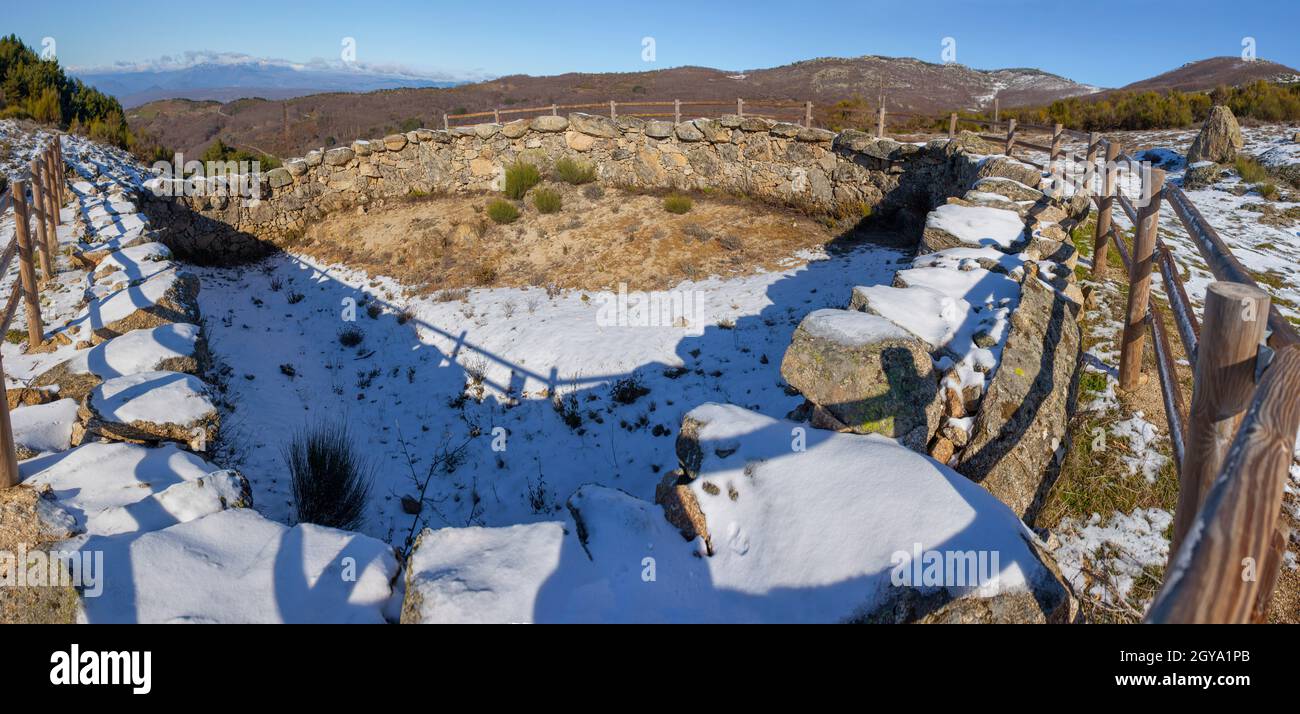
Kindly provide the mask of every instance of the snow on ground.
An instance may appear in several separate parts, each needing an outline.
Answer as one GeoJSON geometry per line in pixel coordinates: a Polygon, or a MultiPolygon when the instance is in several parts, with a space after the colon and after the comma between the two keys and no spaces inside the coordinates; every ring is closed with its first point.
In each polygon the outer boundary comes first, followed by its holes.
{"type": "Polygon", "coordinates": [[[1115,512],[1103,523],[1101,515],[1095,513],[1084,523],[1067,518],[1060,526],[1061,532],[1071,534],[1054,553],[1063,574],[1078,591],[1087,593],[1095,599],[1108,605],[1118,605],[1127,601],[1135,580],[1140,577],[1146,568],[1163,568],[1168,559],[1169,540],[1163,535],[1172,523],[1173,515],[1161,508],[1136,509],[1130,514],[1115,512]]]}
{"type": "Polygon", "coordinates": [[[103,551],[104,562],[131,573],[128,584],[83,600],[85,622],[219,623],[228,622],[261,623],[382,623],[391,597],[390,582],[399,571],[393,552],[383,542],[353,533],[306,524],[290,528],[266,519],[246,508],[219,512],[149,533],[88,537],[82,547],[88,552],[103,551]]]}
{"type": "Polygon", "coordinates": [[[702,542],[686,543],[654,504],[604,486],[584,485],[571,497],[568,518],[500,528],[447,528],[426,532],[412,560],[409,587],[423,622],[828,622],[861,617],[896,592],[893,579],[900,573],[911,583],[910,561],[919,551],[987,554],[982,571],[954,590],[983,595],[1021,591],[1048,575],[1027,544],[1032,535],[1007,507],[961,475],[884,437],[807,430],[806,450],[792,452],[788,442],[797,423],[772,418],[731,405],[705,404],[693,410],[703,453],[700,475],[690,486],[705,513],[715,553],[701,558],[702,542]]]}
{"type": "Polygon", "coordinates": [[[434,456],[470,444],[456,455],[454,471],[441,470],[430,485],[419,526],[509,525],[553,518],[576,487],[591,482],[620,488],[639,498],[652,499],[656,481],[677,465],[674,442],[684,412],[704,401],[732,402],[780,418],[802,402],[786,392],[778,370],[798,320],[816,308],[845,306],[852,286],[888,283],[903,254],[873,245],[834,255],[818,254],[786,270],[727,280],[712,278],[677,286],[700,305],[703,328],[606,326],[600,311],[616,297],[613,293],[571,291],[550,296],[542,289],[476,289],[455,300],[408,295],[390,281],[292,255],[273,256],[256,269],[196,268],[203,285],[200,302],[212,351],[228,368],[226,398],[234,409],[222,417],[227,443],[245,445],[231,458],[252,482],[259,509],[274,519],[290,523],[292,508],[279,450],[299,427],[316,420],[345,419],[358,443],[367,444],[376,464],[376,486],[364,532],[401,546],[414,521],[401,510],[400,498],[418,495],[411,473],[423,475],[434,456]],[[613,398],[611,385],[633,378],[649,392],[624,405],[613,398]],[[339,331],[359,327],[365,338],[355,349],[340,345],[339,331]],[[562,398],[573,425],[553,406],[556,395],[562,398]],[[354,303],[355,322],[344,321],[354,303]]]}

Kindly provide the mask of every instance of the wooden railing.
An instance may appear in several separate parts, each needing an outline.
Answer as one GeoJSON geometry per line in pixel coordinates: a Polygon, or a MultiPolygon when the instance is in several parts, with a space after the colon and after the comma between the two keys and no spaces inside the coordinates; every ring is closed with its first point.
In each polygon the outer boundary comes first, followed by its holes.
{"type": "MultiPolygon", "coordinates": [[[[37,349],[44,343],[44,330],[40,308],[37,261],[40,267],[41,280],[48,282],[54,278],[58,242],[57,235],[66,182],[60,143],[56,138],[30,163],[30,180],[14,180],[0,199],[0,217],[12,207],[15,225],[14,238],[0,254],[0,276],[6,273],[15,254],[19,261],[19,279],[14,285],[0,314],[0,334],[7,334],[21,299],[24,303],[27,322],[28,349],[37,349]]],[[[12,487],[20,481],[3,368],[0,362],[0,488],[12,487]]]]}
{"type": "Polygon", "coordinates": [[[777,100],[746,100],[738,98],[734,100],[688,100],[644,101],[587,103],[500,109],[469,113],[443,114],[443,129],[450,129],[454,122],[465,120],[490,120],[494,123],[501,123],[503,118],[545,114],[558,115],[560,111],[575,111],[607,113],[612,120],[621,115],[643,118],[672,118],[675,124],[682,122],[683,107],[696,116],[731,113],[741,116],[755,116],[772,119],[781,119],[811,127],[813,120],[813,103],[809,101],[777,100]]]}
{"type": "MultiPolygon", "coordinates": [[[[1281,515],[1283,491],[1293,459],[1300,418],[1300,333],[1279,311],[1180,187],[1166,183],[1164,172],[1150,167],[1140,171],[1142,200],[1137,204],[1116,188],[1119,166],[1139,166],[1114,141],[1056,126],[1025,125],[1009,119],[1004,134],[985,134],[980,138],[1001,143],[1009,157],[1020,147],[1048,153],[1047,165],[1016,157],[1041,169],[1054,170],[1062,158],[1082,162],[1086,169],[1078,188],[1087,192],[1099,211],[1094,230],[1093,278],[1106,279],[1108,247],[1114,245],[1128,274],[1129,286],[1118,374],[1121,391],[1141,386],[1145,339],[1150,334],[1180,484],[1170,556],[1162,586],[1146,616],[1148,622],[1262,623],[1278,576],[1290,533],[1281,515]],[[1199,322],[1169,250],[1158,234],[1159,217],[1164,204],[1171,206],[1217,281],[1208,286],[1199,322]],[[1189,409],[1186,405],[1162,309],[1150,298],[1152,271],[1160,270],[1171,317],[1194,374],[1189,409]],[[1111,220],[1117,204],[1135,228],[1131,249],[1111,220]],[[1051,133],[1051,145],[1026,142],[1016,132],[1028,128],[1051,133]],[[1086,157],[1061,150],[1066,136],[1087,141],[1086,157]],[[1099,188],[1095,179],[1099,165],[1103,173],[1099,188]]],[[[985,126],[1000,126],[983,120],[965,120],[985,126]]]]}

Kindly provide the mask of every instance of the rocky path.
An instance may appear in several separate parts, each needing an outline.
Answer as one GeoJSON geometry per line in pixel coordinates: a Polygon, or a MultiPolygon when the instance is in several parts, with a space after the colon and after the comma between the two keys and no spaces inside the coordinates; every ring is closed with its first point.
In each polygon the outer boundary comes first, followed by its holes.
{"type": "Polygon", "coordinates": [[[42,539],[47,550],[64,551],[70,572],[81,572],[79,620],[93,622],[219,621],[224,622],[384,622],[398,568],[391,550],[385,543],[362,535],[308,525],[286,527],[254,512],[248,483],[238,472],[222,469],[205,459],[219,437],[218,392],[205,380],[210,368],[198,305],[199,280],[173,258],[135,205],[139,174],[124,157],[73,137],[65,137],[65,155],[76,175],[60,232],[60,274],[43,297],[48,338],[41,350],[5,345],[5,363],[22,480],[20,487],[38,493],[42,539]]]}

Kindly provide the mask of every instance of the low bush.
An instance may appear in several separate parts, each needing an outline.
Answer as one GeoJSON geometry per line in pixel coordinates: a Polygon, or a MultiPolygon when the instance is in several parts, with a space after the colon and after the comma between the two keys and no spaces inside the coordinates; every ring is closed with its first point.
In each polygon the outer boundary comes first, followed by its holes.
{"type": "Polygon", "coordinates": [[[508,224],[513,222],[518,219],[520,214],[515,205],[508,201],[498,199],[493,201],[488,205],[487,210],[489,216],[496,224],[508,224]]]}
{"type": "Polygon", "coordinates": [[[1247,156],[1238,156],[1234,162],[1234,169],[1245,183],[1259,183],[1267,181],[1269,177],[1266,169],[1254,159],[1247,156]]]}
{"type": "Polygon", "coordinates": [[[562,207],[562,197],[558,192],[551,189],[542,188],[535,191],[533,195],[533,201],[534,205],[539,212],[545,214],[551,214],[560,211],[562,207]]]}
{"type": "Polygon", "coordinates": [[[591,164],[564,157],[555,162],[554,173],[557,178],[569,184],[578,185],[594,182],[596,178],[595,168],[591,164]]]}
{"type": "Polygon", "coordinates": [[[665,198],[663,204],[665,210],[671,213],[680,215],[689,212],[693,206],[693,201],[688,197],[674,194],[665,198]]]}
{"type": "Polygon", "coordinates": [[[541,174],[536,166],[522,161],[517,161],[506,168],[504,193],[507,197],[517,200],[522,199],[528,191],[541,182],[541,174]]]}
{"type": "Polygon", "coordinates": [[[358,327],[354,325],[349,325],[338,332],[338,339],[341,345],[345,347],[355,347],[361,344],[364,339],[364,332],[358,327]]]}
{"type": "Polygon", "coordinates": [[[291,479],[291,490],[298,522],[355,531],[362,524],[373,481],[373,469],[359,452],[344,421],[313,424],[298,432],[282,450],[282,457],[291,479]]]}

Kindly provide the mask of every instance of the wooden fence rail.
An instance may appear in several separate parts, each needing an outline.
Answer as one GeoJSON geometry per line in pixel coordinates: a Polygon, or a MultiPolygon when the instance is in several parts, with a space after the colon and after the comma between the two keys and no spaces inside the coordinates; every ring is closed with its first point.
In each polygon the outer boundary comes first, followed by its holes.
{"type": "MultiPolygon", "coordinates": [[[[1093,278],[1105,279],[1109,246],[1114,244],[1126,269],[1129,285],[1119,369],[1120,389],[1131,390],[1140,385],[1145,337],[1150,335],[1180,483],[1171,553],[1163,584],[1145,619],[1149,622],[1259,622],[1265,618],[1289,534],[1280,517],[1284,484],[1289,477],[1300,420],[1300,336],[1179,187],[1165,182],[1164,171],[1142,170],[1141,201],[1136,203],[1117,188],[1116,173],[1122,164],[1139,165],[1112,141],[1088,134],[1087,158],[1068,153],[1068,158],[1087,161],[1086,179],[1080,183],[1098,209],[1094,241],[1093,278]],[[1160,213],[1166,203],[1172,208],[1218,281],[1208,287],[1200,322],[1168,248],[1159,237],[1160,213]],[[1190,410],[1186,407],[1162,311],[1150,297],[1152,271],[1159,269],[1171,314],[1194,374],[1190,410]],[[1135,227],[1131,250],[1114,225],[1112,213],[1117,204],[1135,227]],[[1277,354],[1261,373],[1264,340],[1277,354]],[[1093,181],[1098,156],[1104,155],[1100,188],[1093,181]]],[[[1082,136],[1059,126],[1024,125],[1008,118],[1005,135],[985,135],[989,141],[1004,141],[1009,157],[1017,148],[1048,152],[1050,168],[1062,157],[1061,138],[1082,136]],[[1050,146],[1018,140],[1015,132],[1023,127],[1052,132],[1050,146]]]]}
{"type": "Polygon", "coordinates": [[[545,114],[558,115],[560,111],[586,111],[599,110],[615,120],[620,115],[646,118],[674,118],[675,123],[681,123],[683,108],[721,107],[726,110],[715,113],[734,113],[740,116],[757,116],[770,119],[781,118],[771,114],[772,110],[790,113],[787,119],[811,128],[813,121],[813,103],[809,101],[779,100],[748,100],[738,98],[723,100],[704,100],[610,101],[595,103],[560,104],[532,107],[511,108],[469,113],[443,114],[443,128],[448,131],[455,122],[468,119],[491,119],[493,123],[501,123],[502,118],[526,114],[545,114]],[[673,112],[660,111],[672,106],[673,112]]]}
{"type": "MultiPolygon", "coordinates": [[[[0,319],[0,334],[7,334],[20,300],[24,303],[27,322],[27,342],[29,350],[38,347],[44,342],[44,329],[40,307],[37,261],[40,265],[41,278],[47,282],[54,278],[54,266],[58,243],[57,232],[61,220],[60,210],[66,191],[66,174],[60,146],[57,140],[44,148],[30,164],[30,180],[15,180],[0,197],[0,215],[13,208],[15,226],[14,237],[0,254],[0,275],[6,274],[15,255],[19,261],[19,278],[8,295],[0,319]]],[[[0,360],[0,488],[12,487],[20,481],[3,366],[0,360]]]]}

